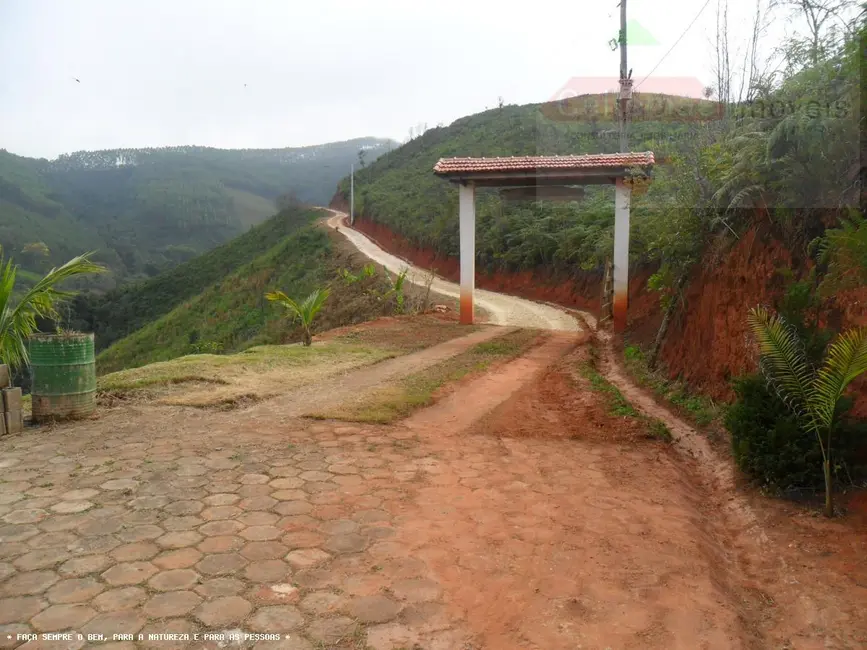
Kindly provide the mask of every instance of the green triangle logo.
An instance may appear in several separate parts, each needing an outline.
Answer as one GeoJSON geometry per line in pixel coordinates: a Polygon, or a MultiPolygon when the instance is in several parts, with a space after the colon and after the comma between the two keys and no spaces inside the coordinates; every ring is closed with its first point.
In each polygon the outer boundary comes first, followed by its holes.
{"type": "Polygon", "coordinates": [[[655,46],[660,44],[650,32],[634,19],[627,20],[627,45],[632,46],[655,46]]]}

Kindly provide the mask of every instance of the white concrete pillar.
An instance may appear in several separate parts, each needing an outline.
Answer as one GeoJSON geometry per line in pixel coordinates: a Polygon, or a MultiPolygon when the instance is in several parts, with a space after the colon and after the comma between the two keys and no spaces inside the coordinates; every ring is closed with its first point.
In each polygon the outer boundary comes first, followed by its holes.
{"type": "Polygon", "coordinates": [[[474,324],[474,310],[473,297],[475,281],[475,187],[471,184],[459,184],[459,217],[460,239],[460,324],[474,324]]]}
{"type": "Polygon", "coordinates": [[[615,332],[622,332],[626,329],[628,305],[628,268],[630,223],[631,189],[622,179],[617,179],[615,194],[615,219],[614,242],[613,279],[613,319],[615,332]]]}

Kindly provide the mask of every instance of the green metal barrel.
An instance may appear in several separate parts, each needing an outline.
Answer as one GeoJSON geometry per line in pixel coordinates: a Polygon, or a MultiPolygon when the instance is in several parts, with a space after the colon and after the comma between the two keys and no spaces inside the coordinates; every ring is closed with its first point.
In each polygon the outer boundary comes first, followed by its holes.
{"type": "Polygon", "coordinates": [[[30,338],[29,345],[31,372],[32,415],[35,422],[86,417],[95,410],[96,380],[94,334],[76,334],[51,335],[37,334],[30,338]]]}

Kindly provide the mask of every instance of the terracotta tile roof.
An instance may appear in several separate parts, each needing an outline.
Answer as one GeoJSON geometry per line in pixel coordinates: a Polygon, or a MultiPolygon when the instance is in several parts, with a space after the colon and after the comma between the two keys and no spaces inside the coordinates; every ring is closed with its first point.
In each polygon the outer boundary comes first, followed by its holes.
{"type": "Polygon", "coordinates": [[[621,153],[553,156],[534,156],[479,158],[444,158],[439,160],[433,169],[436,174],[445,175],[467,173],[505,172],[551,171],[555,170],[572,171],[586,171],[653,166],[655,155],[651,152],[621,153]]]}

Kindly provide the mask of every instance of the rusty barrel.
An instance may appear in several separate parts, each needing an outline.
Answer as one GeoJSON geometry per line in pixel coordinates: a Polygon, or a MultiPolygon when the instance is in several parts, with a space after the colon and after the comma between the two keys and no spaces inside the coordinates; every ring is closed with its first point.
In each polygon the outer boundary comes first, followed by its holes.
{"type": "Polygon", "coordinates": [[[94,333],[65,333],[61,334],[36,334],[29,339],[29,351],[31,366],[32,417],[35,422],[86,417],[95,410],[96,380],[94,333]]]}

